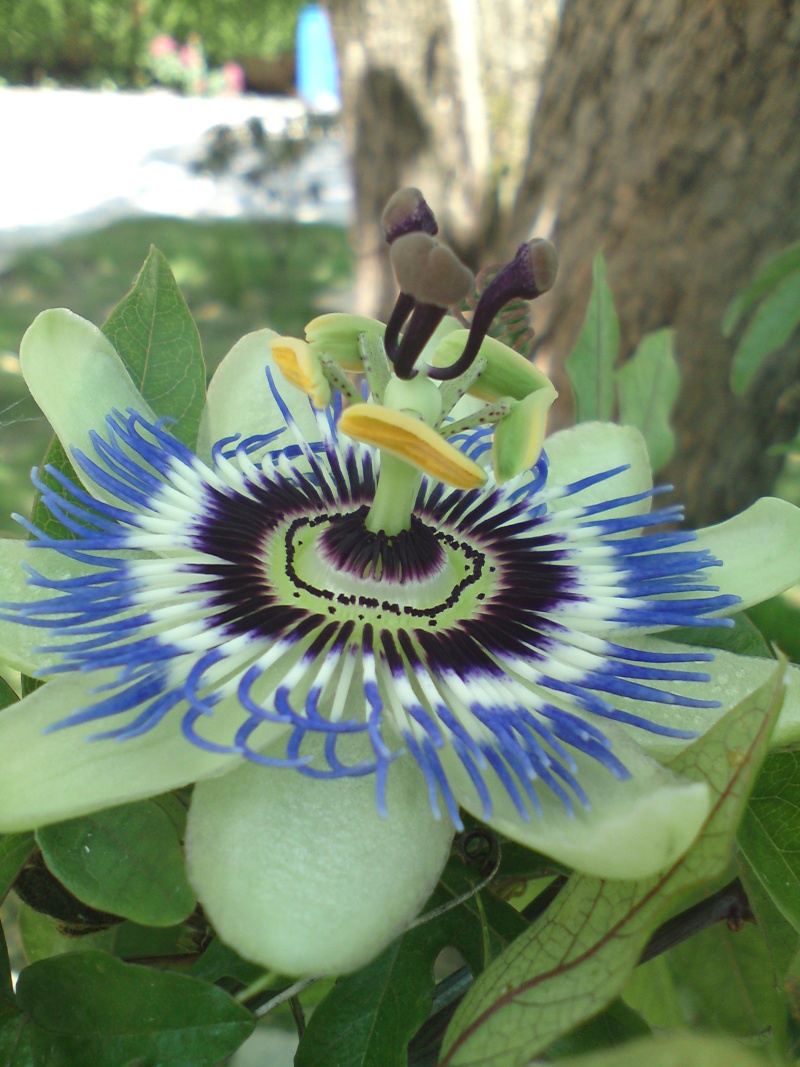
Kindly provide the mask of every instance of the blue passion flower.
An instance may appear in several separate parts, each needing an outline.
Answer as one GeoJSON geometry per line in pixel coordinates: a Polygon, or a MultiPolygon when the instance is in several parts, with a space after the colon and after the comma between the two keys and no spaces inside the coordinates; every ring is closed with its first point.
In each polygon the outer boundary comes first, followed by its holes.
{"type": "Polygon", "coordinates": [[[588,873],[625,879],[646,876],[674,861],[692,842],[709,811],[706,786],[678,778],[654,758],[686,743],[764,678],[759,662],[673,645],[648,635],[676,626],[717,625],[722,614],[786,588],[800,577],[800,512],[781,501],[763,501],[738,518],[699,535],[675,529],[679,507],[658,507],[642,440],[632,429],[590,423],[544,439],[545,418],[556,392],[542,373],[485,333],[496,311],[513,297],[533,297],[551,285],[555,271],[553,252],[544,242],[528,244],[487,289],[467,332],[443,317],[472,278],[430,230],[424,202],[404,197],[386,225],[402,295],[388,325],[345,314],[314,319],[303,341],[261,331],[239,341],[213,377],[196,451],[179,442],[139,395],[111,345],[95,327],[66,311],[44,312],[28,330],[20,352],[26,381],[74,460],[79,482],[54,471],[34,483],[70,538],[57,540],[23,520],[32,540],[5,543],[0,561],[7,591],[0,640],[7,663],[51,680],[0,717],[0,745],[16,754],[0,769],[0,827],[33,827],[196,782],[186,843],[190,876],[219,934],[244,955],[286,973],[338,972],[358,967],[408,924],[436,883],[464,808],[504,834],[588,873]]]}

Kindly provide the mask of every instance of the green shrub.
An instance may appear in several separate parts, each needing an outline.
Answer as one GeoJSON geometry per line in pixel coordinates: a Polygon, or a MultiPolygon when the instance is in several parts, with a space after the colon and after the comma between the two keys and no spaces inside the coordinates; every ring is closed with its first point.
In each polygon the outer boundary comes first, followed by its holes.
{"type": "Polygon", "coordinates": [[[0,77],[12,83],[32,83],[49,77],[63,83],[97,85],[109,78],[121,86],[146,84],[147,46],[156,35],[169,34],[181,43],[196,34],[202,41],[209,64],[215,66],[248,54],[270,57],[292,48],[296,19],[303,0],[131,0],[123,5],[113,0],[0,0],[0,77]]]}

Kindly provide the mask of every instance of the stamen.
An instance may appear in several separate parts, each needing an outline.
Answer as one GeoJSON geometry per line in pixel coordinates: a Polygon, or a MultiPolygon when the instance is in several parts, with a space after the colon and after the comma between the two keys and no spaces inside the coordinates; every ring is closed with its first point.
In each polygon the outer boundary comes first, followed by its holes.
{"type": "Polygon", "coordinates": [[[396,374],[402,379],[412,378],[414,364],[448,309],[462,300],[473,285],[473,276],[451,250],[426,233],[415,232],[405,234],[395,239],[391,246],[390,257],[401,292],[387,328],[387,354],[394,364],[396,374]],[[399,347],[395,352],[396,335],[410,312],[411,318],[399,347]]]}
{"type": "Polygon", "coordinates": [[[548,291],[555,282],[558,264],[556,251],[550,242],[537,238],[527,244],[521,245],[514,259],[501,270],[486,288],[479,301],[474,313],[468,339],[461,357],[456,362],[445,368],[429,368],[429,376],[439,380],[447,380],[463,373],[474,361],[496,315],[510,300],[518,298],[533,299],[548,291]]]}

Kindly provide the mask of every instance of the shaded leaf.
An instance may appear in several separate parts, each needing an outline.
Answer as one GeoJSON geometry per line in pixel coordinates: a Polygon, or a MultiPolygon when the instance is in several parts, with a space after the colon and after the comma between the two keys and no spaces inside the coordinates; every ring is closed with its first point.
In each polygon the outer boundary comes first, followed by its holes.
{"type": "Polygon", "coordinates": [[[37,839],[49,869],[77,898],[94,908],[130,919],[144,925],[171,926],[188,917],[195,908],[195,895],[186,878],[181,839],[182,827],[175,824],[176,809],[171,797],[164,797],[123,805],[45,827],[37,831],[37,839]]]}
{"type": "Polygon", "coordinates": [[[785,918],[800,932],[800,751],[775,752],[768,757],[755,783],[748,807],[739,829],[738,837],[739,845],[747,860],[785,918]]]}
{"type": "Polygon", "coordinates": [[[175,420],[169,431],[190,447],[195,443],[205,396],[205,368],[198,331],[166,259],[161,252],[152,246],[130,293],[115,307],[103,327],[103,332],[113,344],[142,394],[157,414],[175,420]]]}
{"type": "Polygon", "coordinates": [[[800,608],[786,596],[778,596],[748,608],[748,613],[768,643],[776,645],[793,663],[800,663],[800,608]]]}
{"type": "Polygon", "coordinates": [[[144,1062],[181,1067],[211,1067],[238,1048],[253,1030],[252,1016],[219,988],[187,976],[125,964],[101,952],[92,951],[55,957],[29,966],[21,973],[17,988],[17,1006],[26,1016],[35,1062],[43,1064],[68,1064],[72,1067],[116,1067],[140,1056],[144,1062]]]}
{"type": "Polygon", "coordinates": [[[776,988],[783,989],[787,975],[800,947],[800,934],[783,915],[751,866],[740,851],[736,857],[741,879],[757,924],[765,943],[770,960],[773,982],[776,988]]]}
{"type": "Polygon", "coordinates": [[[20,870],[32,852],[35,846],[34,834],[26,832],[21,832],[0,837],[0,901],[2,901],[12,886],[20,870]]]}
{"type": "Polygon", "coordinates": [[[772,678],[672,761],[672,769],[692,780],[707,782],[712,793],[712,809],[698,841],[681,860],[654,878],[636,882],[615,882],[575,875],[546,914],[512,944],[476,982],[455,1015],[445,1040],[442,1067],[480,1063],[490,1067],[514,1067],[525,1063],[579,1023],[605,1008],[619,993],[661,914],[689,889],[721,872],[728,862],[734,832],[744,805],[752,776],[761,763],[778,709],[783,667],[778,664],[772,678]]]}
{"type": "Polygon", "coordinates": [[[745,1037],[766,1045],[774,1043],[780,1050],[785,1045],[787,1016],[785,997],[776,989],[768,949],[760,930],[753,924],[747,924],[736,933],[724,923],[719,923],[674,948],[666,956],[684,1011],[684,1026],[745,1037]]]}
{"type": "Polygon", "coordinates": [[[748,287],[731,302],[725,312],[722,324],[723,333],[727,337],[731,336],[743,316],[790,274],[800,271],[800,242],[789,246],[778,255],[764,264],[748,287]]]}
{"type": "Polygon", "coordinates": [[[619,408],[618,422],[638,428],[644,437],[651,465],[654,471],[661,469],[672,457],[675,447],[675,436],[670,423],[671,414],[678,397],[680,382],[680,373],[673,355],[673,331],[665,329],[650,333],[643,337],[632,357],[616,371],[614,378],[616,384],[619,408]]]}
{"type": "Polygon", "coordinates": [[[562,1038],[547,1050],[547,1061],[560,1061],[568,1057],[605,1048],[613,1049],[634,1038],[649,1035],[652,1031],[639,1014],[618,998],[605,1010],[562,1038]]]}
{"type": "Polygon", "coordinates": [[[763,360],[783,347],[800,324],[800,270],[784,278],[756,310],[735,350],[731,372],[731,386],[735,394],[743,393],[755,376],[763,360]]]}
{"type": "Polygon", "coordinates": [[[575,404],[575,422],[593,420],[610,420],[614,405],[614,391],[613,370],[619,347],[619,328],[612,295],[606,280],[606,267],[601,253],[597,253],[593,262],[593,285],[585,320],[576,344],[566,362],[566,368],[572,387],[575,404]]]}

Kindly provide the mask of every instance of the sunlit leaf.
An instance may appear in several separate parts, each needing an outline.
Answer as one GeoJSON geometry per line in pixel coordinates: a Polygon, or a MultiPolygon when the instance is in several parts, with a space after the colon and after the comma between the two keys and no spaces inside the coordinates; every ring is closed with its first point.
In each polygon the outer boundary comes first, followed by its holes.
{"type": "Polygon", "coordinates": [[[488,1067],[514,1067],[525,1063],[579,1023],[606,1007],[619,993],[661,914],[689,889],[721,872],[728,863],[733,836],[744,806],[752,778],[764,756],[778,706],[783,667],[778,665],[768,682],[740,704],[672,762],[672,769],[693,780],[708,782],[714,797],[709,817],[697,842],[681,860],[654,878],[638,882],[611,882],[575,875],[545,915],[511,945],[477,981],[455,1015],[445,1040],[442,1067],[480,1063],[488,1067]]]}
{"type": "Polygon", "coordinates": [[[609,420],[613,412],[614,402],[614,389],[613,370],[619,347],[619,328],[612,295],[606,279],[606,267],[602,256],[599,252],[593,261],[593,286],[585,320],[576,344],[566,362],[566,368],[572,387],[575,404],[575,422],[593,420],[609,420]]]}
{"type": "Polygon", "coordinates": [[[190,447],[195,443],[205,395],[205,369],[198,331],[165,257],[152,246],[131,291],[113,310],[102,330],[115,347],[132,378],[154,411],[160,416],[175,419],[170,431],[190,447]]]}

